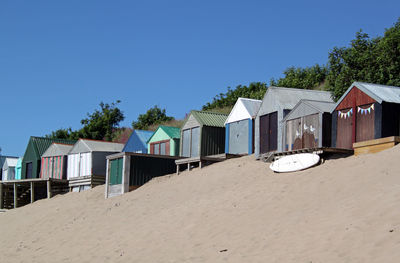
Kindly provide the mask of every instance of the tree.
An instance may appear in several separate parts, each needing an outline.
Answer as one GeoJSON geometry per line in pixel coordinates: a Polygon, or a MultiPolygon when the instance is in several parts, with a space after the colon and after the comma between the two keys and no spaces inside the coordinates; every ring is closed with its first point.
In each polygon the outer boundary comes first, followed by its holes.
{"type": "Polygon", "coordinates": [[[87,113],[87,118],[81,120],[81,124],[84,126],[79,130],[74,132],[71,128],[65,129],[59,129],[45,136],[51,138],[74,139],[83,138],[90,139],[104,140],[111,141],[113,137],[113,131],[117,129],[121,121],[124,120],[124,116],[121,110],[117,106],[120,102],[118,99],[115,103],[107,104],[102,102],[99,104],[100,110],[95,110],[92,114],[87,113]]]}
{"type": "Polygon", "coordinates": [[[225,93],[221,93],[213,98],[213,101],[205,104],[202,108],[204,110],[209,110],[226,107],[234,105],[239,97],[242,97],[256,99],[262,99],[267,89],[266,84],[261,82],[252,82],[248,86],[242,85],[238,85],[235,89],[227,88],[228,91],[225,93]]]}
{"type": "Polygon", "coordinates": [[[356,81],[360,81],[386,85],[400,86],[400,17],[396,24],[392,27],[386,30],[383,37],[370,38],[367,34],[360,31],[356,33],[356,38],[352,40],[349,47],[334,48],[329,54],[329,73],[327,77],[328,84],[328,88],[333,94],[334,99],[337,100],[343,95],[352,82],[356,81]]]}
{"type": "Polygon", "coordinates": [[[166,115],[166,111],[165,109],[161,109],[157,106],[155,104],[155,106],[151,108],[144,114],[140,114],[137,120],[138,121],[133,121],[132,124],[133,129],[148,129],[149,126],[154,124],[158,124],[164,122],[174,120],[174,118],[166,115]]]}
{"type": "Polygon", "coordinates": [[[303,89],[316,89],[323,85],[325,81],[326,77],[328,73],[328,68],[325,66],[321,66],[317,63],[315,66],[303,68],[299,67],[291,67],[287,68],[284,72],[284,77],[277,80],[271,79],[270,86],[274,86],[294,88],[303,89]]]}

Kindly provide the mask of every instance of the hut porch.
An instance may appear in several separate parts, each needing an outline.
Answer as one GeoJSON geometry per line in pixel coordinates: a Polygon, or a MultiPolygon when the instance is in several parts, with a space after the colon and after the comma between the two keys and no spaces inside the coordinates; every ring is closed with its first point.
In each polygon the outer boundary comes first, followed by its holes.
{"type": "Polygon", "coordinates": [[[50,198],[56,195],[61,194],[68,192],[68,182],[67,180],[48,178],[49,179],[35,178],[33,179],[12,180],[4,181],[0,181],[0,209],[10,209],[20,207],[41,199],[50,198]]]}
{"type": "Polygon", "coordinates": [[[384,150],[393,147],[399,143],[400,143],[400,137],[398,136],[390,136],[392,137],[388,137],[377,139],[353,143],[354,153],[356,155],[371,153],[376,153],[384,150]]]}
{"type": "Polygon", "coordinates": [[[192,168],[199,167],[200,169],[205,166],[216,162],[220,162],[228,159],[241,157],[242,156],[247,155],[245,154],[240,155],[238,154],[234,154],[222,153],[224,154],[220,154],[205,156],[192,157],[180,159],[175,161],[176,165],[176,173],[179,174],[179,172],[185,170],[184,168],[185,164],[187,166],[187,170],[190,171],[192,168]]]}

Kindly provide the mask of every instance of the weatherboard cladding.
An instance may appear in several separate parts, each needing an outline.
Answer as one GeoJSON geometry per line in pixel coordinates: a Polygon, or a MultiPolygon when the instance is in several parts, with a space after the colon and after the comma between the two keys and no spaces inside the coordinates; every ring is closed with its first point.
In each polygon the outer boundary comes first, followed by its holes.
{"type": "Polygon", "coordinates": [[[391,136],[398,136],[400,133],[400,87],[389,86],[359,82],[354,82],[347,90],[342,97],[338,100],[332,113],[332,146],[334,147],[351,149],[354,142],[359,142],[372,139],[376,139],[391,136]]]}
{"type": "Polygon", "coordinates": [[[180,152],[181,156],[188,157],[206,156],[223,153],[225,152],[225,129],[224,124],[228,116],[229,115],[224,114],[200,111],[191,111],[191,112],[183,126],[181,132],[183,140],[181,140],[180,147],[180,152]],[[187,136],[183,134],[187,134],[187,136]]]}
{"type": "MultiPolygon", "coordinates": [[[[332,102],[331,92],[288,88],[276,87],[269,87],[266,92],[256,118],[255,125],[255,153],[257,157],[262,153],[261,148],[265,148],[260,145],[261,141],[260,134],[260,118],[268,114],[277,113],[276,129],[276,131],[273,131],[273,135],[276,132],[276,142],[269,142],[273,145],[276,145],[276,151],[283,151],[283,123],[282,121],[286,115],[302,99],[325,101],[332,102]]],[[[269,140],[262,139],[264,143],[269,140]]],[[[264,136],[269,137],[266,133],[264,136]]]]}
{"type": "Polygon", "coordinates": [[[124,147],[122,151],[127,152],[148,153],[147,150],[147,142],[154,132],[152,131],[138,130],[134,130],[131,135],[124,147]]]}
{"type": "Polygon", "coordinates": [[[31,136],[29,141],[24,155],[22,160],[21,177],[22,179],[26,179],[27,177],[32,178],[39,178],[40,174],[40,169],[41,157],[51,144],[55,142],[60,143],[73,145],[76,141],[75,140],[55,139],[31,136]],[[29,174],[27,174],[27,163],[31,169],[29,169],[29,174]]]}

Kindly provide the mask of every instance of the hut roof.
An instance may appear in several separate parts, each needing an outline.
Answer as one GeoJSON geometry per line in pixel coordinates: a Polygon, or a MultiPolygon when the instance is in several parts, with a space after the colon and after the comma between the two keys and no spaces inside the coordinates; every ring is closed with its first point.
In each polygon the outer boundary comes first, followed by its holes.
{"type": "Polygon", "coordinates": [[[277,110],[276,109],[277,105],[283,109],[291,109],[302,99],[333,102],[330,92],[325,91],[311,90],[290,88],[280,87],[269,87],[266,92],[263,99],[262,105],[258,113],[260,115],[266,114],[277,110]]]}
{"type": "Polygon", "coordinates": [[[261,100],[258,100],[246,98],[238,98],[238,99],[228,117],[225,123],[225,124],[234,122],[246,119],[250,119],[255,117],[256,116],[260,106],[262,102],[261,100]]]}
{"type": "Polygon", "coordinates": [[[14,167],[16,166],[18,161],[18,157],[6,157],[4,161],[4,163],[2,167],[3,169],[7,167],[14,167]]]}
{"type": "Polygon", "coordinates": [[[286,116],[283,120],[284,121],[292,119],[293,118],[291,118],[296,109],[302,105],[306,105],[313,109],[317,114],[318,112],[322,113],[326,112],[329,113],[335,108],[335,104],[334,102],[320,101],[310,100],[306,100],[302,99],[304,100],[300,100],[296,105],[286,116]]]}
{"type": "Polygon", "coordinates": [[[160,130],[164,131],[166,135],[172,139],[178,139],[181,137],[180,132],[181,129],[176,127],[160,125],[152,135],[147,141],[147,143],[150,142],[154,135],[160,130]]]}
{"type": "Polygon", "coordinates": [[[142,142],[142,146],[145,146],[147,142],[154,133],[154,131],[140,130],[133,130],[132,134],[131,135],[125,145],[122,151],[124,152],[128,151],[128,152],[132,150],[135,146],[135,141],[137,142],[138,140],[141,144],[142,142]]]}
{"type": "Polygon", "coordinates": [[[31,141],[35,152],[36,152],[37,156],[42,156],[44,153],[50,146],[54,142],[67,144],[72,145],[76,143],[76,140],[58,139],[31,136],[30,141],[31,141]]]}
{"type": "Polygon", "coordinates": [[[73,147],[69,153],[70,154],[78,153],[91,152],[121,152],[124,147],[124,144],[105,141],[86,139],[79,139],[78,141],[73,147]]]}
{"type": "MultiPolygon", "coordinates": [[[[362,91],[370,97],[376,101],[381,104],[383,102],[396,103],[400,104],[400,87],[390,86],[385,85],[375,84],[360,82],[354,82],[347,90],[337,102],[335,106],[335,108],[339,105],[351,90],[354,87],[356,87],[362,91]]],[[[334,110],[333,108],[332,113],[334,110]]]]}
{"type": "Polygon", "coordinates": [[[218,113],[202,111],[198,111],[192,110],[191,113],[195,119],[199,122],[200,125],[215,127],[223,127],[225,126],[225,122],[228,116],[227,114],[218,113]]]}
{"type": "Polygon", "coordinates": [[[71,149],[72,149],[73,145],[64,144],[60,143],[53,143],[44,153],[42,156],[43,157],[60,156],[67,155],[71,149]]]}

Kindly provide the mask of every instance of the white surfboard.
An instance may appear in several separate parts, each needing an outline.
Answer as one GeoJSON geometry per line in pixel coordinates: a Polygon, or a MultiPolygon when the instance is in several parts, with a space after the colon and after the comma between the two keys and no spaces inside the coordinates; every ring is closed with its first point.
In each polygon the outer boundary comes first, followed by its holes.
{"type": "Polygon", "coordinates": [[[315,165],[319,162],[320,158],[319,155],[311,153],[299,153],[301,154],[296,154],[285,156],[271,163],[270,167],[273,171],[282,173],[285,172],[291,172],[298,171],[306,169],[315,165]]]}

